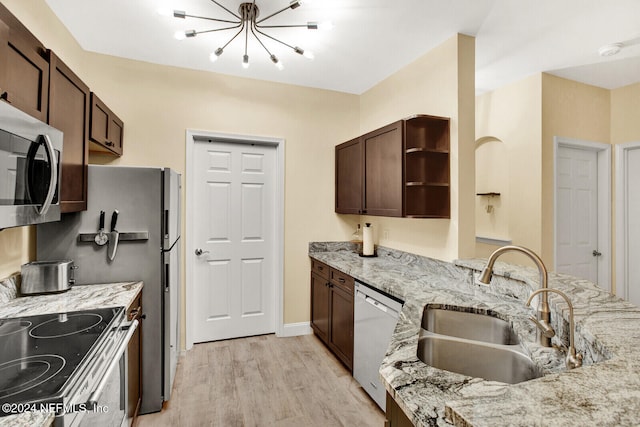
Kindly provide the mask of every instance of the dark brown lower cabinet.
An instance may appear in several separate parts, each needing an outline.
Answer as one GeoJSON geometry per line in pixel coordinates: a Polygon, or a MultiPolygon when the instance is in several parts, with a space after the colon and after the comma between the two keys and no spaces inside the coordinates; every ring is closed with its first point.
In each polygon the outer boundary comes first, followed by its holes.
{"type": "Polygon", "coordinates": [[[127,350],[128,370],[128,386],[127,419],[131,421],[132,427],[136,423],[141,401],[142,394],[141,369],[141,353],[142,313],[141,300],[142,294],[141,292],[127,309],[127,319],[130,321],[136,319],[140,322],[136,331],[129,342],[127,350]]]}
{"type": "Polygon", "coordinates": [[[311,287],[311,325],[314,332],[351,372],[353,366],[353,327],[354,279],[316,260],[312,260],[311,287]]]}
{"type": "Polygon", "coordinates": [[[413,427],[413,424],[391,396],[388,392],[386,395],[386,414],[385,427],[413,427]]]}

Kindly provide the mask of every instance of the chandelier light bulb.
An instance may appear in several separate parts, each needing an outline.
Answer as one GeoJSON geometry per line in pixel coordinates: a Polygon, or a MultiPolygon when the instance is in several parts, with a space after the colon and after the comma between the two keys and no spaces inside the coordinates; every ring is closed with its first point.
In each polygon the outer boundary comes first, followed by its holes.
{"type": "Polygon", "coordinates": [[[322,30],[331,30],[335,27],[334,26],[332,21],[325,21],[318,23],[318,28],[322,30]]]}
{"type": "Polygon", "coordinates": [[[243,55],[242,67],[245,69],[248,69],[250,64],[249,63],[249,56],[245,54],[246,55],[243,55]]]}
{"type": "Polygon", "coordinates": [[[283,70],[284,68],[284,67],[281,61],[273,54],[272,55],[271,53],[270,58],[275,65],[278,69],[279,70],[283,70]]]}
{"type": "Polygon", "coordinates": [[[210,54],[210,58],[209,56],[211,62],[216,62],[219,57],[223,52],[223,49],[221,48],[217,48],[215,51],[210,54]]]}
{"type": "Polygon", "coordinates": [[[184,31],[176,31],[174,34],[174,38],[178,40],[183,40],[187,37],[186,36],[184,31]]]}
{"type": "Polygon", "coordinates": [[[306,58],[313,60],[315,57],[312,51],[306,50],[305,52],[304,50],[303,56],[306,58]]]}
{"type": "Polygon", "coordinates": [[[220,47],[213,52],[212,51],[210,56],[209,54],[209,61],[214,62],[216,62],[224,50],[220,47]]]}

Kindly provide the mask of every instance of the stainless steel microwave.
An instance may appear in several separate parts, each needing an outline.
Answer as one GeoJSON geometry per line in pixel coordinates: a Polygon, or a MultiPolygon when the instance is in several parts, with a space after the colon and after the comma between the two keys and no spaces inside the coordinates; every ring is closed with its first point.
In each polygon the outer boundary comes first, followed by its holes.
{"type": "Polygon", "coordinates": [[[0,229],[4,228],[56,221],[60,220],[59,192],[60,174],[60,162],[62,154],[63,140],[62,132],[30,116],[7,103],[0,101],[0,229]]]}

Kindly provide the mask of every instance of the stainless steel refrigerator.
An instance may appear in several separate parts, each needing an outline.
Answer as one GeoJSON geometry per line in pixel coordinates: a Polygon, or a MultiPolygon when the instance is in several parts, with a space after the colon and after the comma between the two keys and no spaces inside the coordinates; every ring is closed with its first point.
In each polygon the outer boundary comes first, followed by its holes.
{"type": "Polygon", "coordinates": [[[122,167],[90,165],[88,172],[88,208],[85,212],[63,214],[60,222],[39,225],[37,233],[37,256],[39,260],[72,259],[79,268],[75,271],[76,285],[143,280],[144,284],[143,292],[142,353],[142,400],[140,414],[160,411],[164,401],[169,400],[175,372],[179,342],[179,306],[181,199],[180,175],[168,168],[122,167]],[[105,212],[105,234],[109,236],[109,241],[102,245],[97,243],[105,241],[95,238],[99,230],[101,210],[105,212]],[[115,228],[118,232],[118,242],[114,249],[115,235],[110,232],[110,224],[114,210],[119,211],[115,228]]]}

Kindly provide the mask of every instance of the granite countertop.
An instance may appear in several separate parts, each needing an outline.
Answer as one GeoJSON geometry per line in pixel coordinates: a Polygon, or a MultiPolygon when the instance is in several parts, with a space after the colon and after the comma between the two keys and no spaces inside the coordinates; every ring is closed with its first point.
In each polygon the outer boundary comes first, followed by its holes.
{"type": "MultiPolygon", "coordinates": [[[[57,294],[17,297],[17,277],[15,276],[0,282],[0,318],[8,318],[53,313],[58,313],[106,307],[128,306],[132,303],[143,287],[143,282],[134,282],[73,286],[69,291],[57,294]]],[[[54,420],[54,413],[29,412],[0,418],[0,427],[42,427],[49,426],[54,420]]]]}
{"type": "MultiPolygon", "coordinates": [[[[474,275],[484,266],[485,260],[461,260],[450,263],[380,247],[377,258],[360,258],[348,243],[310,243],[309,256],[405,302],[380,371],[387,390],[416,426],[448,425],[471,426],[591,425],[604,426],[637,425],[640,406],[640,308],[617,298],[587,281],[560,274],[549,273],[549,287],[561,290],[568,294],[574,305],[576,325],[576,349],[584,355],[583,367],[569,371],[564,368],[564,354],[557,349],[540,347],[536,342],[534,325],[527,318],[534,311],[523,304],[531,291],[538,288],[538,270],[496,262],[493,281],[489,287],[476,284],[474,275]],[[423,309],[428,304],[464,307],[477,312],[491,311],[511,323],[526,351],[545,375],[537,379],[513,385],[466,376],[430,367],[416,357],[417,343],[423,309]]],[[[559,336],[553,340],[566,343],[568,334],[568,310],[563,300],[554,294],[549,294],[553,325],[559,336]]]]}

